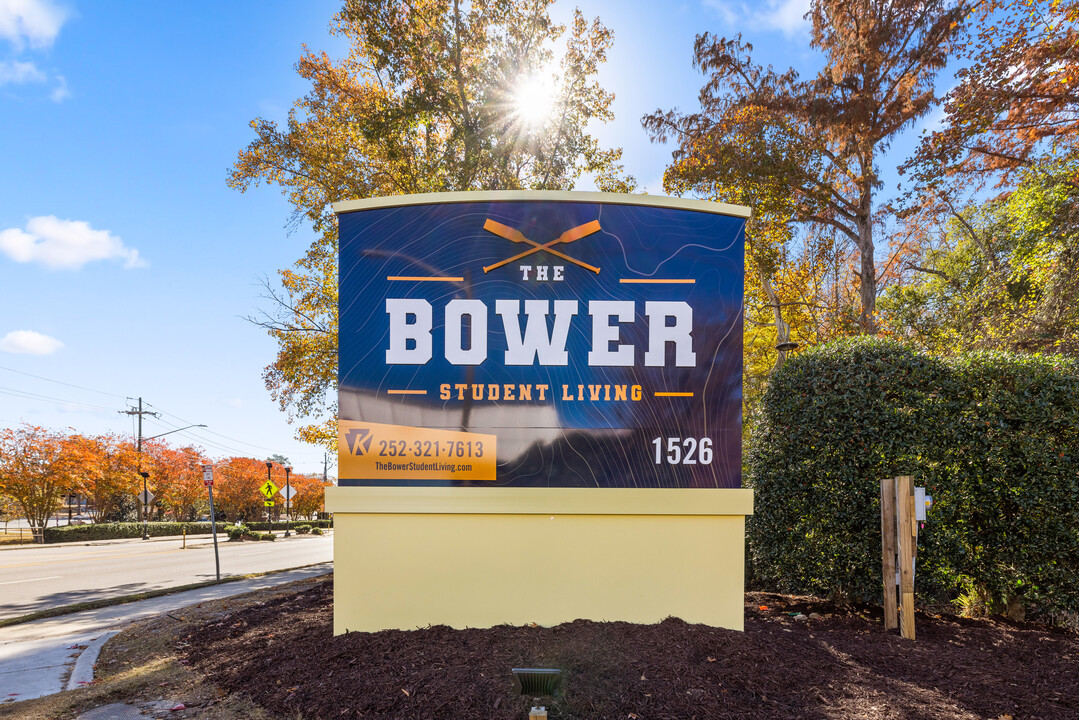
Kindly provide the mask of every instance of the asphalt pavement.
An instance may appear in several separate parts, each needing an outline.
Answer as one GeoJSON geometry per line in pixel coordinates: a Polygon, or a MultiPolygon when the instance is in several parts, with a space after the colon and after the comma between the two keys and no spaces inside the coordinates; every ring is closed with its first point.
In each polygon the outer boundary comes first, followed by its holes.
{"type": "MultiPolygon", "coordinates": [[[[84,544],[59,544],[24,546],[0,552],[0,620],[55,607],[214,580],[215,568],[212,536],[191,536],[185,543],[180,538],[141,540],[102,541],[84,544]]],[[[228,542],[219,536],[219,552],[222,578],[332,561],[332,536],[294,535],[288,538],[279,537],[275,542],[228,542]]]]}

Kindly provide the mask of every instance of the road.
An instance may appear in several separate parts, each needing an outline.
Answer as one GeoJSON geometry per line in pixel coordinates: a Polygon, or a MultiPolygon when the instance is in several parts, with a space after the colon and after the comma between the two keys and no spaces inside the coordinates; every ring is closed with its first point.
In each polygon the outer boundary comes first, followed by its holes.
{"type": "MultiPolygon", "coordinates": [[[[58,606],[213,580],[215,569],[212,540],[202,535],[197,540],[189,539],[185,550],[179,540],[131,541],[91,545],[62,544],[0,550],[0,620],[58,606]]],[[[287,539],[280,537],[274,542],[219,542],[222,577],[275,570],[332,561],[332,540],[330,536],[294,535],[287,539]]]]}

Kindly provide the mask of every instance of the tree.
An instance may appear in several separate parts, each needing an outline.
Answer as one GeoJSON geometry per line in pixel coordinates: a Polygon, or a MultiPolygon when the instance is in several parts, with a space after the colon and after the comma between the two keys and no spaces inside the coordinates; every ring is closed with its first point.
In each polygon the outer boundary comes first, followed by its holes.
{"type": "Polygon", "coordinates": [[[18,503],[36,538],[43,538],[43,532],[49,521],[59,510],[73,470],[73,458],[69,445],[61,434],[24,423],[18,429],[0,429],[0,492],[18,503]]]}
{"type": "Polygon", "coordinates": [[[878,281],[874,232],[880,221],[880,207],[874,196],[880,187],[878,160],[899,132],[927,113],[937,102],[932,83],[946,61],[968,7],[963,0],[814,0],[811,5],[812,45],[824,54],[824,68],[812,80],[801,81],[793,68],[781,74],[752,62],[750,44],[704,34],[695,39],[695,66],[712,76],[700,93],[701,111],[690,115],[659,111],[642,119],[654,140],[676,139],[675,163],[693,159],[714,185],[729,190],[743,185],[785,189],[790,196],[789,223],[833,232],[858,248],[859,327],[865,334],[877,331],[876,304],[878,281]],[[746,137],[765,137],[764,153],[749,150],[739,141],[746,137]]]}
{"type": "Polygon", "coordinates": [[[293,475],[291,479],[291,485],[297,492],[290,502],[290,510],[296,517],[309,517],[313,514],[324,511],[324,500],[325,488],[329,485],[323,482],[320,476],[293,475]]]}
{"type": "Polygon", "coordinates": [[[160,441],[150,441],[144,444],[144,450],[148,457],[153,489],[156,493],[155,503],[166,508],[175,521],[187,521],[192,520],[197,507],[208,499],[207,490],[203,482],[201,465],[208,462],[204,455],[194,447],[175,449],[160,441]]]}
{"type": "Polygon", "coordinates": [[[0,519],[2,519],[5,527],[4,531],[6,535],[8,524],[11,520],[21,516],[21,508],[16,500],[3,492],[2,485],[4,484],[0,480],[0,519]]]}
{"type": "Polygon", "coordinates": [[[795,202],[781,178],[809,160],[801,146],[791,142],[792,133],[774,127],[774,117],[751,107],[738,114],[739,122],[716,124],[709,133],[684,139],[680,154],[664,173],[664,190],[677,196],[690,192],[706,198],[748,206],[754,211],[745,228],[746,250],[743,403],[743,432],[750,432],[767,378],[785,363],[790,343],[822,342],[836,331],[826,317],[828,293],[827,272],[838,249],[830,238],[809,233],[801,244],[795,243],[792,223],[795,202]],[[717,173],[710,159],[725,146],[737,146],[771,168],[752,182],[741,182],[721,172],[717,173]]]}
{"type": "Polygon", "coordinates": [[[232,457],[215,464],[215,509],[223,516],[232,521],[245,519],[250,520],[260,519],[264,513],[263,498],[258,489],[266,480],[266,466],[264,462],[253,458],[239,457],[232,457]]]}
{"type": "Polygon", "coordinates": [[[320,236],[294,268],[279,271],[280,289],[265,281],[270,308],[255,320],[278,342],[278,357],[263,373],[268,389],[290,418],[310,421],[298,430],[300,440],[336,445],[337,300],[337,226],[329,204],[341,200],[410,193],[487,189],[571,189],[580,176],[591,173],[600,189],[627,192],[635,181],[621,176],[620,149],[603,149],[586,129],[592,120],[609,121],[612,97],[594,79],[613,37],[597,18],[590,23],[576,11],[569,33],[550,19],[548,0],[347,0],[330,31],[349,42],[349,55],[337,62],[324,53],[305,52],[296,68],[311,85],[311,92],[296,102],[284,129],[262,118],[251,122],[257,138],[239,155],[228,184],[242,191],[263,182],[279,185],[294,208],[293,221],[306,218],[320,236]],[[549,112],[532,112],[538,104],[549,112]],[[561,41],[559,59],[553,50],[561,41]]]}
{"type": "Polygon", "coordinates": [[[882,296],[882,307],[896,334],[933,352],[951,354],[966,350],[990,349],[1079,355],[1079,158],[1057,161],[1025,171],[1015,191],[954,214],[939,231],[940,239],[924,251],[922,260],[910,263],[912,277],[882,296]]]}
{"type": "Polygon", "coordinates": [[[89,500],[87,510],[93,522],[100,522],[121,517],[126,496],[135,496],[141,490],[141,483],[137,471],[137,453],[132,441],[114,434],[97,436],[72,435],[69,439],[71,453],[77,460],[77,469],[72,478],[74,488],[89,500]]]}
{"type": "Polygon", "coordinates": [[[1079,3],[1075,0],[993,0],[979,4],[971,41],[963,46],[959,56],[967,65],[958,72],[959,84],[944,97],[946,115],[942,128],[924,137],[914,158],[907,164],[922,182],[936,193],[952,194],[956,182],[970,181],[980,185],[993,178],[1003,183],[1027,169],[1044,163],[1049,157],[1073,155],[1079,147],[1079,3]]]}

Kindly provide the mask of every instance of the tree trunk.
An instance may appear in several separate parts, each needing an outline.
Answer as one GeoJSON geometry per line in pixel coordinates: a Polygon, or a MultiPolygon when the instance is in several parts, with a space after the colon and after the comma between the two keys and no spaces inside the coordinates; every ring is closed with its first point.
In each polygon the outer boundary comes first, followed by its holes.
{"type": "Polygon", "coordinates": [[[877,331],[877,326],[875,313],[876,291],[875,259],[874,254],[875,249],[872,234],[872,223],[870,215],[867,211],[864,216],[857,218],[858,242],[858,248],[860,252],[859,291],[861,304],[860,323],[863,334],[874,335],[877,331]]]}
{"type": "Polygon", "coordinates": [[[776,342],[778,355],[776,362],[772,370],[772,374],[778,371],[785,363],[787,356],[787,350],[778,350],[778,346],[790,341],[790,326],[783,319],[781,306],[773,288],[770,275],[758,268],[759,279],[766,295],[773,309],[773,314],[777,330],[776,342]]]}

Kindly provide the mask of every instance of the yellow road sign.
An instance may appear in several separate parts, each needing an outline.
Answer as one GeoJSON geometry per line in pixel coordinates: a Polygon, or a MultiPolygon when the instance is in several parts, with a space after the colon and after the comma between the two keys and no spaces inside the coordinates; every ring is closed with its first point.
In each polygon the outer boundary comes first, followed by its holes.
{"type": "Polygon", "coordinates": [[[268,499],[272,498],[278,491],[278,487],[270,480],[268,480],[259,488],[259,492],[268,499]]]}
{"type": "Polygon", "coordinates": [[[276,503],[272,500],[265,500],[264,502],[264,506],[269,507],[276,505],[274,504],[276,503]]]}

